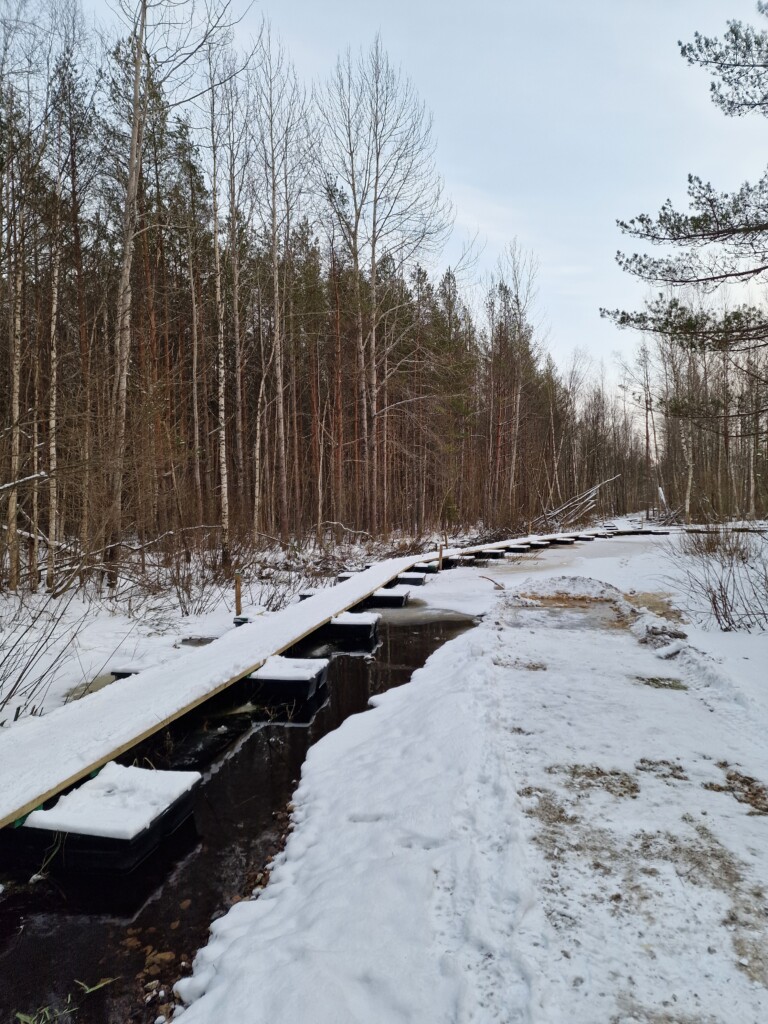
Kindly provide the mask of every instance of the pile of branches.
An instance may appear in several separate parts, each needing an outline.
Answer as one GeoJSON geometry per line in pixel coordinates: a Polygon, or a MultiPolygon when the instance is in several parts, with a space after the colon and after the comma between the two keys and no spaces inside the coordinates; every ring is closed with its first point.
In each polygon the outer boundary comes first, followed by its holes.
{"type": "Polygon", "coordinates": [[[597,508],[599,492],[602,488],[618,479],[620,474],[594,485],[555,509],[545,509],[541,515],[531,521],[530,528],[531,533],[548,532],[554,532],[589,521],[594,515],[597,508]]]}

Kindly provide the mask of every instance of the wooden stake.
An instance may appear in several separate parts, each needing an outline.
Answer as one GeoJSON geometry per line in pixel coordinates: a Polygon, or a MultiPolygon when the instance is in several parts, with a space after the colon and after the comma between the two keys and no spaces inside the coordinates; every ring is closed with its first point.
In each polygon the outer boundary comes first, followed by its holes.
{"type": "Polygon", "coordinates": [[[242,578],[240,572],[235,575],[235,614],[239,617],[242,613],[242,596],[241,592],[242,578]]]}
{"type": "Polygon", "coordinates": [[[439,548],[438,571],[442,571],[443,567],[443,544],[441,541],[439,548]]]}

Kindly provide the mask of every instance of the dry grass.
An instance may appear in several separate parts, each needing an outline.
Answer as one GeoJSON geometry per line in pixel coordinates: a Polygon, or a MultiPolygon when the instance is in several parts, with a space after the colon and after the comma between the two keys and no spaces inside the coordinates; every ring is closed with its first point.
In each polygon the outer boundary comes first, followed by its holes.
{"type": "Polygon", "coordinates": [[[708,790],[718,792],[730,793],[738,802],[746,804],[752,807],[751,815],[768,815],[768,788],[756,779],[738,772],[725,762],[719,762],[718,767],[725,771],[725,784],[706,783],[702,786],[708,790]]]}
{"type": "Polygon", "coordinates": [[[656,689],[663,689],[679,691],[684,691],[688,690],[688,686],[679,679],[671,677],[647,677],[635,676],[635,680],[644,685],[656,689]]]}
{"type": "Polygon", "coordinates": [[[660,617],[676,623],[683,623],[687,621],[682,612],[671,603],[670,595],[663,592],[636,592],[631,594],[624,594],[625,599],[631,604],[643,608],[660,617]]]}

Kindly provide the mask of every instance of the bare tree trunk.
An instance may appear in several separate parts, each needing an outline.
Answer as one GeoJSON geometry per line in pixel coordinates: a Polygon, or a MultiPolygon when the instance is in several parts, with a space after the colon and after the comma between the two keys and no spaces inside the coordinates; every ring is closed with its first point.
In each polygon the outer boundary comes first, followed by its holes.
{"type": "Polygon", "coordinates": [[[192,365],[192,409],[193,431],[193,456],[195,491],[197,508],[197,519],[200,524],[204,523],[203,512],[203,497],[200,458],[201,450],[200,425],[199,370],[199,346],[198,309],[193,260],[193,254],[192,241],[190,232],[188,262],[191,305],[192,365]]]}
{"type": "Polygon", "coordinates": [[[366,344],[364,328],[362,291],[358,261],[356,255],[353,261],[356,307],[356,334],[358,365],[358,393],[360,413],[360,433],[361,441],[360,468],[363,486],[362,495],[362,517],[366,527],[371,528],[371,454],[369,430],[369,414],[368,391],[366,376],[366,344]]]}
{"type": "Polygon", "coordinates": [[[140,0],[137,19],[132,36],[133,66],[130,143],[127,167],[121,262],[117,299],[115,330],[115,346],[116,368],[112,398],[112,415],[111,474],[108,511],[110,522],[106,561],[112,564],[109,581],[113,587],[116,583],[116,558],[122,530],[122,494],[126,444],[127,388],[130,355],[132,298],[131,275],[137,217],[142,144],[146,113],[146,97],[142,97],[142,79],[145,55],[148,0],[140,0]]]}
{"type": "Polygon", "coordinates": [[[305,100],[296,80],[295,74],[282,49],[266,31],[262,38],[262,68],[257,82],[259,135],[256,140],[260,162],[264,172],[263,186],[265,197],[262,207],[262,222],[268,239],[273,311],[273,349],[272,353],[275,391],[276,443],[273,449],[277,475],[277,504],[280,536],[283,543],[287,542],[290,530],[288,495],[288,470],[289,446],[287,437],[285,379],[286,338],[285,315],[287,288],[282,285],[281,278],[289,257],[288,247],[295,194],[300,187],[299,160],[303,142],[305,100]]]}
{"type": "Polygon", "coordinates": [[[261,299],[261,293],[259,289],[258,296],[258,320],[257,331],[259,340],[261,375],[255,417],[254,468],[253,536],[253,542],[257,545],[260,535],[264,529],[264,513],[263,509],[264,497],[263,477],[264,473],[262,465],[263,426],[266,413],[266,387],[272,358],[274,358],[274,348],[269,361],[266,356],[261,299]]]}
{"type": "Polygon", "coordinates": [[[376,506],[380,511],[380,525],[386,538],[389,534],[389,515],[390,517],[388,478],[388,454],[389,414],[388,410],[389,398],[388,367],[388,350],[385,345],[384,360],[382,370],[383,390],[383,411],[381,415],[381,439],[382,485],[381,502],[376,506]]]}
{"type": "MultiPolygon", "coordinates": [[[[684,516],[686,524],[691,522],[691,500],[694,476],[694,440],[693,419],[690,411],[686,420],[687,440],[683,447],[683,451],[686,464],[686,483],[684,497],[684,516]]],[[[689,407],[692,401],[693,355],[689,352],[687,370],[687,396],[689,407]]]]}
{"type": "Polygon", "coordinates": [[[513,399],[512,436],[511,440],[512,448],[510,459],[509,479],[508,504],[510,513],[515,513],[517,509],[516,498],[517,474],[517,463],[519,443],[519,434],[521,410],[521,402],[522,382],[518,379],[513,399]]]}
{"type": "Polygon", "coordinates": [[[7,525],[7,540],[9,556],[9,589],[14,591],[19,587],[20,565],[20,556],[17,519],[18,511],[18,486],[16,482],[20,476],[21,452],[20,398],[22,329],[21,317],[22,285],[22,272],[20,254],[16,249],[16,264],[13,276],[12,324],[11,339],[11,401],[10,405],[11,417],[11,442],[10,479],[11,485],[8,500],[7,525]]]}
{"type": "MultiPolygon", "coordinates": [[[[234,138],[234,125],[230,123],[228,134],[228,158],[229,170],[228,179],[229,195],[228,199],[230,234],[230,258],[232,270],[232,314],[235,379],[235,455],[239,489],[245,486],[244,422],[243,405],[243,358],[240,319],[240,262],[238,228],[239,220],[239,208],[236,175],[236,158],[234,138]]],[[[228,111],[230,122],[235,118],[234,108],[228,111]]]]}
{"type": "Polygon", "coordinates": [[[749,480],[748,503],[748,516],[752,521],[757,517],[756,504],[757,491],[758,461],[760,409],[759,389],[757,385],[758,376],[757,369],[757,361],[755,353],[751,348],[748,359],[748,368],[750,375],[750,403],[752,407],[751,428],[752,435],[748,448],[748,464],[749,480]]]}
{"type": "Polygon", "coordinates": [[[221,537],[220,542],[222,566],[226,571],[231,565],[227,453],[225,315],[219,237],[218,184],[218,145],[215,102],[215,91],[210,89],[210,137],[212,157],[211,190],[213,233],[215,301],[217,328],[217,443],[220,495],[220,521],[221,537]]]}
{"type": "MultiPolygon", "coordinates": [[[[93,342],[87,338],[84,322],[82,334],[85,338],[84,349],[81,353],[81,371],[85,400],[83,412],[84,424],[82,447],[83,459],[82,500],[79,535],[81,556],[84,561],[89,557],[92,546],[91,537],[91,518],[90,511],[92,476],[92,399],[90,377],[90,349],[93,342]]],[[[92,332],[96,332],[96,323],[94,323],[92,332]]],[[[81,573],[81,582],[83,582],[83,573],[81,573]]]]}
{"type": "Polygon", "coordinates": [[[58,357],[57,330],[59,293],[60,251],[56,243],[53,255],[51,313],[50,332],[50,370],[48,420],[48,470],[49,474],[48,507],[48,539],[46,573],[46,587],[52,591],[55,583],[55,570],[56,548],[59,532],[58,488],[57,476],[58,466],[57,456],[58,434],[57,405],[58,379],[58,357]]]}
{"type": "Polygon", "coordinates": [[[285,417],[283,321],[281,304],[279,238],[277,216],[277,184],[273,166],[271,189],[272,195],[271,237],[270,242],[273,297],[273,314],[274,330],[273,337],[276,396],[278,497],[279,509],[280,536],[283,543],[287,543],[289,532],[288,509],[287,464],[287,447],[285,417]]]}
{"type": "Polygon", "coordinates": [[[31,537],[28,544],[29,560],[28,571],[29,589],[33,594],[37,591],[39,583],[39,481],[38,477],[40,464],[39,433],[40,398],[40,359],[36,358],[33,372],[34,376],[34,404],[32,424],[32,474],[34,478],[32,482],[32,494],[31,537]]]}
{"type": "Polygon", "coordinates": [[[235,452],[238,480],[238,489],[246,484],[245,473],[243,392],[243,349],[240,322],[240,262],[237,250],[237,240],[234,238],[232,257],[232,296],[233,318],[233,343],[235,366],[235,452]]]}
{"type": "MultiPolygon", "coordinates": [[[[334,281],[335,315],[334,321],[335,335],[334,402],[333,401],[335,427],[334,434],[334,513],[336,521],[341,521],[345,513],[346,507],[343,490],[344,411],[342,375],[341,310],[338,279],[338,270],[335,260],[335,254],[332,254],[332,270],[334,281]]],[[[341,541],[340,527],[337,527],[337,542],[341,541]]]]}
{"type": "Polygon", "coordinates": [[[377,416],[378,403],[377,330],[378,305],[376,240],[377,234],[378,174],[374,186],[373,218],[370,272],[371,312],[370,310],[371,323],[368,345],[368,375],[370,430],[369,438],[370,450],[369,466],[370,484],[369,528],[375,535],[380,528],[379,511],[379,436],[380,432],[377,416]]]}

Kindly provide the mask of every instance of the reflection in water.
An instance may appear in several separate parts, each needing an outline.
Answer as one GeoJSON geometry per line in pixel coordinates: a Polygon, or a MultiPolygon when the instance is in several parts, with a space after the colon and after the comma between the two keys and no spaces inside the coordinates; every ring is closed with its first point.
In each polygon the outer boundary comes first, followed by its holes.
{"type": "Polygon", "coordinates": [[[331,661],[327,699],[306,728],[253,720],[253,716],[226,713],[237,705],[220,703],[144,750],[141,757],[178,766],[180,760],[207,757],[209,766],[198,794],[195,817],[199,838],[178,835],[176,847],[142,868],[136,881],[121,879],[95,890],[92,883],[83,888],[46,879],[33,886],[10,886],[0,897],[0,1021],[13,1020],[16,1010],[30,1014],[42,1006],[64,1009],[68,994],[79,995],[78,981],[92,986],[105,977],[117,980],[85,997],[75,1020],[83,1024],[154,1021],[158,1015],[160,983],[171,984],[207,939],[210,921],[253,889],[266,862],[278,851],[286,822],[285,809],[299,777],[308,746],[353,714],[366,710],[370,696],[405,683],[435,649],[473,625],[465,616],[440,617],[419,607],[385,614],[380,629],[381,643],[374,656],[338,656],[331,661]],[[149,1005],[143,1005],[147,993],[153,994],[149,1005]]]}

